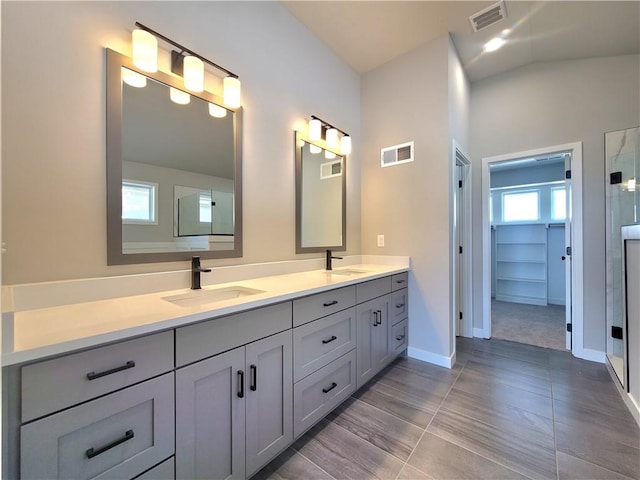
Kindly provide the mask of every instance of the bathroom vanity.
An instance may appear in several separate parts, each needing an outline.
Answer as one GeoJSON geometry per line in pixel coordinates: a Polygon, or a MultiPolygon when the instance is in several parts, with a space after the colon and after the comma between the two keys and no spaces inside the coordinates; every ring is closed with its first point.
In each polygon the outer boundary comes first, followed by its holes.
{"type": "Polygon", "coordinates": [[[51,307],[13,313],[14,352],[3,356],[5,380],[5,428],[9,437],[5,454],[9,478],[249,478],[381,370],[407,348],[407,267],[365,264],[343,269],[295,273],[207,287],[200,291],[164,292],[51,307]],[[59,314],[59,328],[75,325],[75,333],[66,333],[51,343],[46,332],[52,327],[41,321],[39,331],[27,331],[34,318],[42,320],[46,315],[59,314]],[[244,292],[236,298],[224,298],[224,292],[244,292]]]}

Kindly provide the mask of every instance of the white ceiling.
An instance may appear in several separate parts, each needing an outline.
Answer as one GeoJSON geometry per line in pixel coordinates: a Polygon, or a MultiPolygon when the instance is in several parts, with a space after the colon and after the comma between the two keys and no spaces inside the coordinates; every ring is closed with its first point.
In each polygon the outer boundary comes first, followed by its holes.
{"type": "Polygon", "coordinates": [[[455,45],[470,81],[474,82],[528,64],[538,62],[640,53],[640,1],[522,1],[506,0],[507,18],[480,32],[474,33],[468,17],[496,2],[492,1],[289,1],[281,1],[285,7],[357,72],[364,73],[377,67],[398,56],[449,32],[455,45]],[[508,29],[506,45],[495,53],[482,53],[482,46],[490,39],[508,29]]]}

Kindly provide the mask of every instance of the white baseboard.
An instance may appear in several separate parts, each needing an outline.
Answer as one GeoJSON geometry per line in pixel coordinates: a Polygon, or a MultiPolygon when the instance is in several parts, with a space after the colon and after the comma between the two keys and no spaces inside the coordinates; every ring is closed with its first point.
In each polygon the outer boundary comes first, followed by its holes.
{"type": "Polygon", "coordinates": [[[489,338],[485,336],[485,330],[482,328],[473,328],[473,337],[480,338],[489,338]]]}
{"type": "Polygon", "coordinates": [[[604,364],[606,361],[606,353],[604,352],[588,349],[583,349],[575,348],[572,350],[572,354],[577,357],[583,359],[604,364]]]}
{"type": "Polygon", "coordinates": [[[448,368],[452,368],[455,363],[456,356],[455,352],[450,356],[445,356],[437,354],[427,351],[413,347],[408,347],[407,351],[407,355],[412,358],[424,361],[440,366],[448,368]]]}

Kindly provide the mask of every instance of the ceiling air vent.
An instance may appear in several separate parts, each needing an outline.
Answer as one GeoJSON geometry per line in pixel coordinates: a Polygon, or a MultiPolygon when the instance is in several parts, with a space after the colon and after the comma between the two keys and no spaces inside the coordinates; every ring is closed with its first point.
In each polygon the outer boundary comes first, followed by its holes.
{"type": "Polygon", "coordinates": [[[507,16],[506,7],[504,1],[502,0],[494,4],[469,17],[473,30],[477,32],[486,28],[506,18],[507,16]]]}
{"type": "Polygon", "coordinates": [[[386,167],[408,162],[412,162],[414,159],[414,141],[381,149],[381,167],[386,167]]]}

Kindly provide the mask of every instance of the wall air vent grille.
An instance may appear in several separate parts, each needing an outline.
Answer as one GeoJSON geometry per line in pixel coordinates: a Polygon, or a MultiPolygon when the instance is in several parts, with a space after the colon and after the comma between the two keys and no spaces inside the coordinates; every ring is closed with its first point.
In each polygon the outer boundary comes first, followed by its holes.
{"type": "Polygon", "coordinates": [[[507,14],[505,4],[503,0],[502,0],[494,4],[469,17],[473,30],[476,32],[480,31],[506,18],[507,14]]]}
{"type": "Polygon", "coordinates": [[[381,167],[385,167],[397,165],[403,163],[412,162],[414,159],[414,141],[381,149],[381,167]]]}

